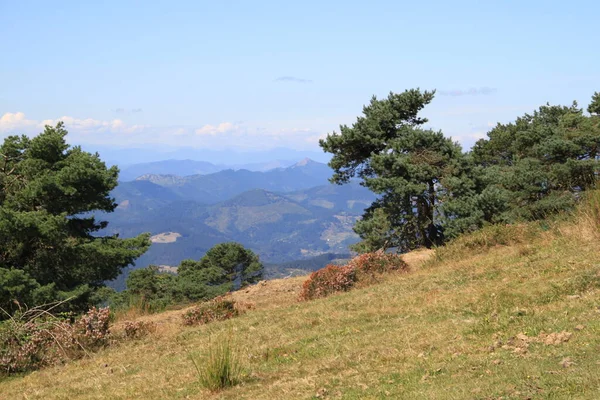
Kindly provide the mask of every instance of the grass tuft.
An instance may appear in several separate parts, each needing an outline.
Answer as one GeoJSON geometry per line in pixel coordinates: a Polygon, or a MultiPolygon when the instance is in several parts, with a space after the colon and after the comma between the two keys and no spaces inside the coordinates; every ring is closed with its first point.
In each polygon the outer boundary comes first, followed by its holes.
{"type": "Polygon", "coordinates": [[[189,355],[192,361],[198,374],[199,383],[205,388],[214,392],[237,385],[241,382],[242,374],[242,370],[238,355],[233,345],[230,337],[218,339],[216,342],[209,345],[208,355],[201,365],[193,355],[189,355]]]}

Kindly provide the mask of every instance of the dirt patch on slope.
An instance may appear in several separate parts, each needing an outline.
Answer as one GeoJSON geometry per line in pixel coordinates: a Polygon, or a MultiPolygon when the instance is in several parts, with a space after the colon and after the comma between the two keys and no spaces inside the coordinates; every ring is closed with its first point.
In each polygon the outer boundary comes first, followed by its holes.
{"type": "Polygon", "coordinates": [[[182,235],[176,232],[165,232],[152,236],[150,239],[152,243],[171,243],[176,242],[176,240],[182,235]]]}

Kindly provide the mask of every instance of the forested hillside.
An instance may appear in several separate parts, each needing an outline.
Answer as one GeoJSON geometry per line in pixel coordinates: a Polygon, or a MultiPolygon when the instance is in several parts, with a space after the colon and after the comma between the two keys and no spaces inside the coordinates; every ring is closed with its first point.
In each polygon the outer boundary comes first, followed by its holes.
{"type": "Polygon", "coordinates": [[[316,186],[327,184],[331,171],[327,165],[309,160],[305,160],[287,168],[278,168],[263,172],[244,170],[224,170],[214,173],[202,175],[194,175],[182,177],[170,175],[166,176],[151,174],[140,175],[136,180],[148,180],[159,185],[170,188],[173,192],[185,199],[210,204],[227,200],[248,190],[259,189],[278,192],[287,192],[305,189],[316,186]]]}
{"type": "MultiPolygon", "coordinates": [[[[328,253],[349,254],[348,245],[358,242],[358,236],[353,232],[352,227],[363,211],[375,199],[371,192],[356,184],[344,186],[326,185],[289,193],[274,193],[259,189],[249,191],[221,203],[204,205],[191,200],[183,200],[178,196],[163,190],[168,189],[145,181],[135,181],[115,191],[120,206],[111,214],[105,216],[109,223],[106,232],[127,237],[143,232],[150,232],[155,238],[158,234],[173,232],[179,235],[176,240],[165,243],[154,242],[150,248],[136,263],[137,268],[152,264],[174,266],[184,259],[199,259],[216,243],[233,241],[241,243],[254,251],[276,271],[276,264],[305,259],[328,253]]],[[[122,288],[126,276],[121,276],[112,286],[122,288]]],[[[316,269],[324,264],[313,264],[316,269]]]]}

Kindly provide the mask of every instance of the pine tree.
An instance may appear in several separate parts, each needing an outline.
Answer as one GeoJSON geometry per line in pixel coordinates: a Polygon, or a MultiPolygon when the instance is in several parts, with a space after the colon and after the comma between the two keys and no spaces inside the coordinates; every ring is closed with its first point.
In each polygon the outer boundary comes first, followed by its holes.
{"type": "Polygon", "coordinates": [[[361,184],[380,196],[366,211],[361,221],[356,224],[355,230],[364,240],[357,248],[363,251],[375,250],[379,245],[385,248],[394,247],[401,251],[423,246],[430,247],[444,240],[439,210],[439,195],[442,189],[441,183],[451,169],[452,164],[463,157],[460,146],[440,132],[422,128],[428,120],[419,116],[419,112],[434,98],[434,92],[412,89],[399,94],[390,93],[386,99],[378,100],[375,96],[363,110],[363,115],[350,127],[344,125],[340,127],[340,133],[333,133],[319,142],[323,150],[334,155],[329,164],[334,170],[332,183],[343,184],[354,178],[360,178],[361,184]],[[387,225],[379,223],[383,219],[387,221],[387,225]],[[384,233],[382,227],[390,225],[384,233]]]}
{"type": "Polygon", "coordinates": [[[544,218],[548,215],[571,208],[576,200],[576,194],[595,186],[598,173],[598,159],[600,147],[600,127],[595,118],[583,115],[583,110],[574,102],[570,107],[545,105],[541,107],[532,114],[526,114],[512,123],[498,125],[488,133],[488,139],[483,139],[477,142],[473,150],[473,158],[476,164],[482,167],[488,186],[502,193],[509,205],[504,212],[504,219],[511,220],[544,218]]]}
{"type": "Polygon", "coordinates": [[[193,291],[195,287],[207,286],[202,290],[211,295],[215,288],[223,292],[239,288],[257,282],[262,279],[264,267],[255,253],[238,243],[230,242],[214,245],[199,261],[189,260],[184,260],[178,268],[179,275],[182,285],[193,291]]]}
{"type": "Polygon", "coordinates": [[[46,126],[44,132],[31,139],[25,136],[9,136],[0,147],[0,286],[4,286],[8,280],[28,282],[19,290],[1,291],[0,306],[11,309],[17,307],[15,301],[31,306],[51,300],[57,300],[74,295],[78,298],[71,304],[75,307],[86,307],[95,289],[104,286],[104,281],[116,278],[124,267],[130,264],[147,250],[150,244],[148,234],[129,239],[121,239],[116,236],[98,236],[99,232],[107,226],[106,222],[96,220],[91,214],[98,211],[110,212],[117,208],[109,192],[117,186],[118,171],[116,167],[107,168],[98,155],[85,152],[79,147],[70,147],[65,140],[67,133],[61,122],[54,127],[46,126]]]}

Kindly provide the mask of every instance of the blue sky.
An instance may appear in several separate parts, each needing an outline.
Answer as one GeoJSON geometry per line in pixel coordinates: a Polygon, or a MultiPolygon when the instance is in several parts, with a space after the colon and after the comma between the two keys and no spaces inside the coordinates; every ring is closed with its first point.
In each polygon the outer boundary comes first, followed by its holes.
{"type": "Polygon", "coordinates": [[[220,150],[232,148],[241,151],[282,147],[318,151],[317,138],[353,122],[371,96],[416,87],[439,90],[435,100],[425,111],[431,125],[468,147],[497,122],[506,122],[547,102],[564,104],[576,100],[585,107],[594,91],[600,90],[600,53],[597,49],[599,3],[595,1],[350,1],[138,1],[22,1],[0,0],[0,38],[2,42],[0,101],[0,137],[13,133],[35,134],[44,124],[64,119],[70,132],[70,142],[100,147],[143,148],[156,151],[181,147],[220,150]]]}

